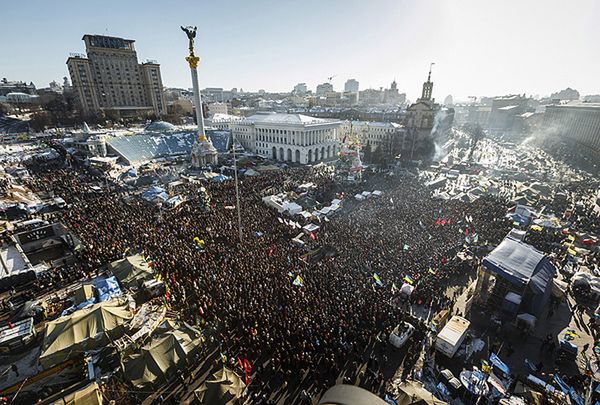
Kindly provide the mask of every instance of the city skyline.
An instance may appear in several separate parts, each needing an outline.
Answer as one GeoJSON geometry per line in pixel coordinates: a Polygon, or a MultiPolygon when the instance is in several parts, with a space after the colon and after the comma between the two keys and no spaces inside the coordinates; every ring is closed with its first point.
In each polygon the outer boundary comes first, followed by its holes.
{"type": "MultiPolygon", "coordinates": [[[[234,2],[227,7],[219,4],[201,4],[181,1],[166,9],[153,5],[142,7],[135,3],[119,4],[119,12],[107,1],[107,7],[97,10],[88,5],[68,2],[35,2],[36,15],[28,17],[28,35],[12,35],[5,45],[9,57],[0,62],[0,76],[13,80],[33,81],[40,88],[69,74],[65,62],[70,52],[83,52],[81,37],[85,34],[118,36],[135,40],[139,60],[153,59],[161,64],[164,86],[189,88],[185,60],[186,40],[178,25],[198,25],[197,47],[200,58],[199,73],[201,87],[242,88],[246,91],[265,90],[271,92],[291,91],[296,83],[305,82],[311,91],[334,75],[332,83],[336,91],[342,91],[346,80],[352,78],[359,81],[360,89],[388,87],[395,78],[399,88],[411,101],[417,98],[431,62],[435,62],[433,73],[434,96],[439,102],[451,93],[455,100],[465,100],[469,95],[491,96],[515,93],[544,96],[567,87],[576,88],[582,95],[600,93],[600,84],[595,75],[600,67],[600,57],[596,51],[595,40],[600,34],[600,29],[592,19],[600,10],[600,3],[589,1],[577,2],[576,7],[553,1],[542,10],[533,2],[508,1],[501,4],[481,4],[469,1],[458,5],[445,1],[405,2],[380,1],[377,10],[357,1],[317,3],[309,0],[300,5],[261,1],[252,3],[234,2]]],[[[3,7],[7,15],[5,32],[15,32],[32,6],[12,3],[3,7]]]]}

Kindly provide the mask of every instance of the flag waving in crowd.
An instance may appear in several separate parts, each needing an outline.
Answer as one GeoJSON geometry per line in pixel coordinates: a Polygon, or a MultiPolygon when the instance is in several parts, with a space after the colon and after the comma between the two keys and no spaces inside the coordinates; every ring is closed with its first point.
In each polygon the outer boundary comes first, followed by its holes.
{"type": "Polygon", "coordinates": [[[304,286],[304,282],[303,278],[299,275],[297,275],[293,282],[293,285],[298,286],[304,286]]]}

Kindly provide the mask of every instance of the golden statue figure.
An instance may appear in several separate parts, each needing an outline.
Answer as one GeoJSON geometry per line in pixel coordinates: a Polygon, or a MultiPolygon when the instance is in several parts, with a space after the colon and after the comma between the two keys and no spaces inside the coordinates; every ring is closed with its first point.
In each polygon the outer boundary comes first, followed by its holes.
{"type": "Polygon", "coordinates": [[[199,59],[194,53],[194,39],[196,35],[197,26],[189,26],[183,27],[182,25],[181,28],[187,35],[189,40],[189,55],[186,59],[192,69],[196,69],[199,61],[199,59]]]}

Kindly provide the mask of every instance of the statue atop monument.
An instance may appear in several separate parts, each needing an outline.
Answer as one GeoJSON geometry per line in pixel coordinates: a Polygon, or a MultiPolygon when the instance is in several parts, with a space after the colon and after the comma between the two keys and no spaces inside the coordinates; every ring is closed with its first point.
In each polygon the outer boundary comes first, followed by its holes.
{"type": "Polygon", "coordinates": [[[191,73],[193,89],[193,95],[194,107],[198,129],[198,134],[197,139],[194,143],[191,151],[192,165],[193,168],[201,168],[207,165],[215,165],[218,161],[218,153],[211,140],[205,134],[201,95],[199,86],[197,69],[200,58],[194,54],[194,40],[196,36],[197,26],[181,26],[181,28],[186,34],[189,40],[189,55],[185,58],[189,65],[191,73]]]}
{"type": "Polygon", "coordinates": [[[197,27],[195,26],[181,26],[181,29],[185,32],[188,37],[189,41],[189,49],[190,55],[194,56],[194,40],[196,36],[197,27]]]}

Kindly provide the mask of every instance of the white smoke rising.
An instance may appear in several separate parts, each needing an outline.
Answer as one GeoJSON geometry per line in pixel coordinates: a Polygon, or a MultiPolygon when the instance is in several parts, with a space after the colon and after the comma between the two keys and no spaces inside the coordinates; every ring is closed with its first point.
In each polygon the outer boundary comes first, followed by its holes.
{"type": "Polygon", "coordinates": [[[434,118],[433,125],[430,136],[433,141],[435,150],[432,160],[436,162],[440,161],[445,157],[446,153],[442,147],[449,139],[448,134],[444,131],[446,133],[438,133],[438,128],[447,115],[447,110],[439,109],[434,118]]]}
{"type": "Polygon", "coordinates": [[[434,155],[432,159],[434,162],[438,162],[440,161],[444,158],[446,154],[441,146],[436,142],[434,144],[435,150],[434,155]]]}

